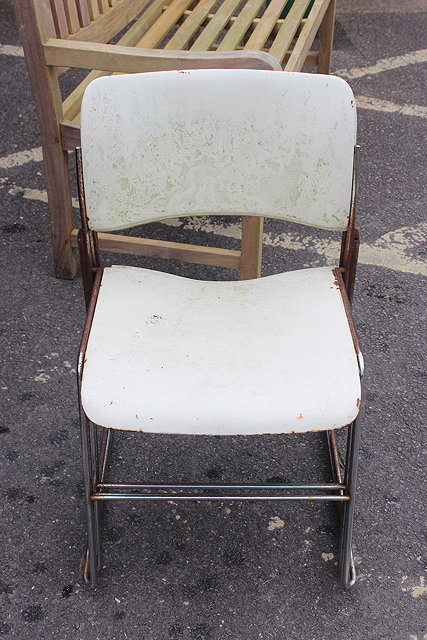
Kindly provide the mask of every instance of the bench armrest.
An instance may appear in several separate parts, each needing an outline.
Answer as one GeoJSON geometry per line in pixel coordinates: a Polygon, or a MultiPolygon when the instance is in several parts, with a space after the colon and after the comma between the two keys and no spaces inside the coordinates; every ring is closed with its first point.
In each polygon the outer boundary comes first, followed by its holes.
{"type": "Polygon", "coordinates": [[[187,69],[192,68],[240,68],[274,70],[282,70],[280,63],[268,53],[261,51],[200,52],[148,49],[90,42],[55,39],[51,38],[44,43],[43,48],[47,65],[58,67],[66,67],[126,73],[130,73],[187,69]]]}

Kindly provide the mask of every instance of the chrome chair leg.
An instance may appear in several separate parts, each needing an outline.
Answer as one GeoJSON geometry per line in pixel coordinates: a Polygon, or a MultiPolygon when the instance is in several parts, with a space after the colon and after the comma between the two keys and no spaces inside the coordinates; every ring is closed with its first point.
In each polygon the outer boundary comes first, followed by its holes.
{"type": "Polygon", "coordinates": [[[97,573],[102,561],[101,556],[101,537],[99,517],[99,505],[90,498],[95,491],[98,479],[97,460],[98,449],[96,439],[96,427],[85,417],[81,409],[82,454],[83,456],[83,472],[87,518],[87,551],[85,556],[84,569],[83,573],[85,580],[90,581],[92,587],[96,585],[97,577],[97,573]]]}
{"type": "Polygon", "coordinates": [[[340,538],[340,551],[339,570],[342,583],[345,588],[349,588],[355,584],[357,578],[352,549],[352,538],[354,515],[359,450],[360,434],[360,420],[356,419],[349,427],[346,460],[344,483],[345,487],[344,494],[349,496],[349,500],[342,503],[341,533],[340,538]]]}
{"type": "Polygon", "coordinates": [[[340,466],[340,457],[336,442],[336,435],[335,431],[328,431],[327,436],[333,479],[339,484],[344,483],[346,489],[342,491],[342,495],[348,495],[350,499],[345,502],[339,502],[337,506],[339,510],[340,530],[339,555],[339,569],[341,582],[345,588],[349,588],[355,584],[357,577],[352,548],[352,535],[354,516],[355,496],[355,492],[357,473],[358,453],[360,434],[360,427],[356,422],[348,426],[348,444],[345,469],[345,479],[340,466]]]}
{"type": "MultiPolygon", "coordinates": [[[[95,442],[97,453],[93,471],[95,479],[94,488],[96,491],[98,483],[105,482],[109,459],[111,450],[112,438],[112,431],[92,424],[94,430],[95,442]],[[98,431],[100,436],[98,441],[98,431]]],[[[102,532],[101,525],[101,517],[105,506],[105,502],[92,500],[94,507],[95,525],[97,548],[97,567],[99,571],[102,567],[103,561],[102,532]]]]}
{"type": "MultiPolygon", "coordinates": [[[[91,475],[92,479],[91,486],[91,494],[96,491],[97,485],[100,481],[99,476],[99,448],[98,428],[96,425],[89,421],[89,433],[90,437],[92,454],[91,457],[91,475]]],[[[102,562],[102,549],[101,538],[100,515],[100,504],[96,503],[92,505],[93,513],[93,522],[95,539],[96,551],[95,555],[97,571],[101,570],[102,562]]],[[[96,501],[91,500],[91,504],[96,501]]]]}

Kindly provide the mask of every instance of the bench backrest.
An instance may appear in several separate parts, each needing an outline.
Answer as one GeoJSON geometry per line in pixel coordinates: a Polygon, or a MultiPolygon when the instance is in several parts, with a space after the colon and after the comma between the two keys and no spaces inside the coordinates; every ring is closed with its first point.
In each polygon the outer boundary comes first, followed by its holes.
{"type": "Polygon", "coordinates": [[[105,43],[109,41],[124,28],[149,4],[149,0],[30,0],[34,5],[42,37],[90,41],[105,43]]]}
{"type": "Polygon", "coordinates": [[[348,84],[340,78],[310,74],[239,70],[201,70],[186,72],[164,72],[100,78],[90,84],[82,100],[81,131],[86,200],[90,227],[96,231],[120,229],[163,218],[200,215],[250,215],[280,218],[320,228],[343,231],[347,226],[350,207],[356,124],[354,97],[348,84]]]}

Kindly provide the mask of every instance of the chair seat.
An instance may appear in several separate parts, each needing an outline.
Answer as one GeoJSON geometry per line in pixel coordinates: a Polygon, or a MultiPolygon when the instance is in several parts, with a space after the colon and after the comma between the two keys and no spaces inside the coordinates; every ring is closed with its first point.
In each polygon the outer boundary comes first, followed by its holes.
{"type": "Polygon", "coordinates": [[[347,425],[355,419],[360,402],[360,383],[357,359],[339,286],[331,268],[315,268],[283,273],[254,280],[206,282],[134,267],[114,266],[104,270],[88,344],[82,379],[82,405],[90,421],[108,428],[162,433],[229,435],[272,434],[333,429],[347,425]]]}

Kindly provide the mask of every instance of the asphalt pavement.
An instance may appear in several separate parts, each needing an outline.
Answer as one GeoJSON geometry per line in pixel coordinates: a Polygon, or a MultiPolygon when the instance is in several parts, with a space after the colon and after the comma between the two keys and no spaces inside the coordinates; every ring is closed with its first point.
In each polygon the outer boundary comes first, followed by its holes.
{"type": "MultiPolygon", "coordinates": [[[[45,189],[34,107],[10,0],[0,0],[0,113],[1,125],[0,150],[2,330],[1,491],[0,636],[22,640],[259,640],[427,640],[425,461],[425,238],[426,39],[427,15],[421,0],[341,0],[338,5],[333,70],[352,84],[358,108],[358,140],[362,148],[359,223],[362,242],[354,305],[354,313],[366,361],[365,404],[354,541],[359,578],[354,588],[344,592],[337,578],[336,514],[332,505],[263,503],[124,503],[105,510],[105,568],[95,591],[82,582],[79,565],[84,546],[85,519],[82,490],[75,364],[84,311],[80,277],[70,282],[53,276],[45,189]]],[[[147,480],[220,481],[306,480],[318,471],[327,479],[326,448],[321,433],[303,437],[210,438],[127,436],[118,440],[111,465],[126,477],[144,476],[147,480]]],[[[332,263],[336,245],[323,234],[271,221],[266,224],[263,274],[294,268],[332,263]]],[[[223,220],[148,226],[147,234],[168,239],[237,247],[235,222],[223,220]]],[[[133,259],[129,262],[203,279],[237,277],[235,272],[170,262],[133,259]]]]}

